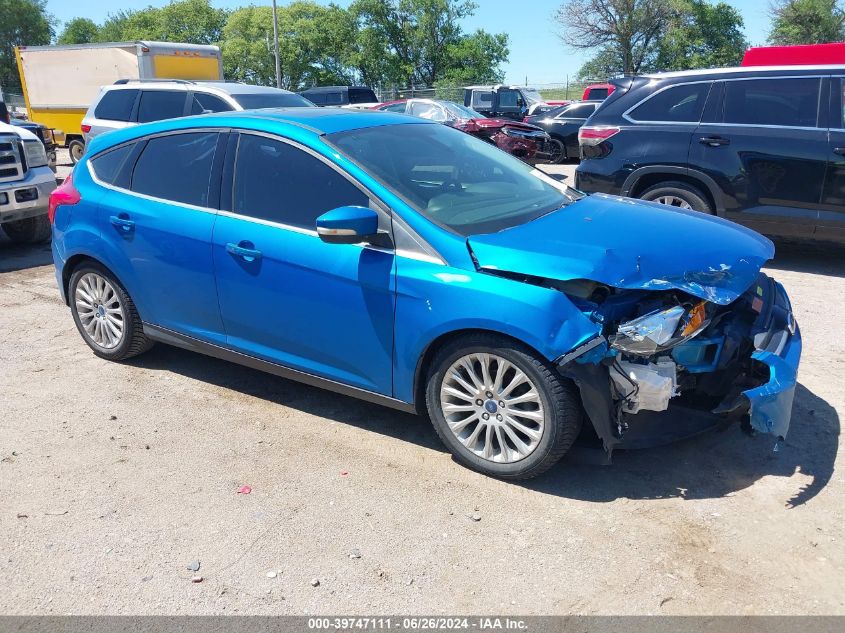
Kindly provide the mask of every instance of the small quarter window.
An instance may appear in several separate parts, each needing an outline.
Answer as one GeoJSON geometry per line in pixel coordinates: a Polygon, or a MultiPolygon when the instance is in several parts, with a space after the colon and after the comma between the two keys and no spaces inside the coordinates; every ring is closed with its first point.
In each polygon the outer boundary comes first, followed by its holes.
{"type": "Polygon", "coordinates": [[[674,86],[656,93],[634,109],[629,115],[632,120],[643,122],[685,122],[696,123],[700,120],[711,84],[710,82],[702,82],[674,86]]]}
{"type": "Polygon", "coordinates": [[[131,154],[135,146],[133,142],[100,154],[91,160],[94,172],[99,180],[108,184],[120,186],[126,186],[125,183],[118,183],[116,182],[124,166],[127,159],[131,154]]]}

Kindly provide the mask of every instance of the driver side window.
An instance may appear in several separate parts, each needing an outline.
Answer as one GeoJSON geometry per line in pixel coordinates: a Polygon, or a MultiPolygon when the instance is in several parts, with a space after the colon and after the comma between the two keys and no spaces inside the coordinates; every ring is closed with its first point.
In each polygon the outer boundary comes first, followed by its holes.
{"type": "Polygon", "coordinates": [[[340,174],[322,161],[296,146],[266,137],[250,134],[241,134],[234,171],[233,194],[233,211],[238,214],[314,231],[316,218],[328,211],[346,205],[368,207],[369,197],[340,174]]]}

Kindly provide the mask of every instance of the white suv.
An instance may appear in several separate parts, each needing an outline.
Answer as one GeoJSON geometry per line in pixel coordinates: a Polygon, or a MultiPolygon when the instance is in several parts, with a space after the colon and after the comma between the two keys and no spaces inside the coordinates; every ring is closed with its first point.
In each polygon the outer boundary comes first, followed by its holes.
{"type": "Polygon", "coordinates": [[[86,144],[92,138],[104,132],[153,121],[216,112],[287,107],[315,107],[313,103],[298,94],[282,89],[238,83],[189,81],[185,80],[121,80],[113,84],[102,88],[97,98],[89,108],[82,122],[82,130],[86,144]]]}

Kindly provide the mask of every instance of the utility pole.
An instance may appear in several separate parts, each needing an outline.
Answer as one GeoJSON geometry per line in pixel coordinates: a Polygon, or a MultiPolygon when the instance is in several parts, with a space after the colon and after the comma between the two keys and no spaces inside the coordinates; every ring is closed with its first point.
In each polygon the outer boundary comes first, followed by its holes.
{"type": "Polygon", "coordinates": [[[272,0],[272,9],[273,27],[274,41],[275,63],[276,87],[282,89],[281,73],[278,32],[277,9],[276,0],[272,0]]]}

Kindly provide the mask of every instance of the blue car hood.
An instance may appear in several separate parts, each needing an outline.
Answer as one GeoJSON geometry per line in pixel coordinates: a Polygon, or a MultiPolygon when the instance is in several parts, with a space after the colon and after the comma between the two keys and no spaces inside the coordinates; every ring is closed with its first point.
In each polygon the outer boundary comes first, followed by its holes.
{"type": "Polygon", "coordinates": [[[657,290],[676,289],[719,304],[730,304],[755,281],[762,265],[775,254],[772,242],[751,230],[716,217],[649,202],[596,194],[581,199],[559,210],[527,223],[496,233],[469,236],[468,243],[481,269],[509,272],[563,281],[579,279],[591,280],[617,288],[657,290]]]}

